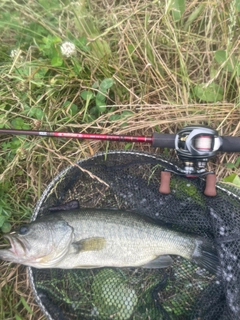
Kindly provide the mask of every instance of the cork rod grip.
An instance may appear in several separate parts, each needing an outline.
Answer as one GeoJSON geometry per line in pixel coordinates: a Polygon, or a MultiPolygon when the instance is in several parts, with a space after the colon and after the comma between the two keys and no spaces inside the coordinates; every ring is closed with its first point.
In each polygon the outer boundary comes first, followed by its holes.
{"type": "Polygon", "coordinates": [[[160,186],[159,191],[161,194],[169,194],[170,192],[170,182],[171,174],[170,172],[162,171],[161,174],[161,182],[160,186]]]}
{"type": "Polygon", "coordinates": [[[216,175],[214,174],[208,174],[206,178],[206,186],[204,192],[205,195],[208,196],[212,197],[216,196],[217,192],[216,191],[216,175]]]}

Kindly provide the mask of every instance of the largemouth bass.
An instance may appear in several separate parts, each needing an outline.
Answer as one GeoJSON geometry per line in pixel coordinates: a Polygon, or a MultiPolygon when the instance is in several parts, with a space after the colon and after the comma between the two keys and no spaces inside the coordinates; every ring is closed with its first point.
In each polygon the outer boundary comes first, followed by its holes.
{"type": "Polygon", "coordinates": [[[10,248],[0,250],[0,259],[38,268],[61,268],[65,269],[80,268],[121,267],[136,267],[157,268],[166,267],[171,264],[172,260],[168,255],[179,255],[215,273],[218,266],[218,259],[214,248],[205,238],[201,238],[171,230],[134,213],[108,209],[77,209],[47,215],[19,228],[19,229],[4,236],[11,244],[10,248]]]}

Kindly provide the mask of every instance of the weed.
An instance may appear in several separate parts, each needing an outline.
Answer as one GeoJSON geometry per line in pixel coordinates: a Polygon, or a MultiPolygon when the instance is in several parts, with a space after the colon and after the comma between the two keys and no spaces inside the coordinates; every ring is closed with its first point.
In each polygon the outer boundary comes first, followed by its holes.
{"type": "Polygon", "coordinates": [[[234,163],[227,163],[226,166],[227,168],[232,170],[234,172],[223,178],[224,183],[225,182],[230,183],[236,186],[236,187],[240,187],[239,167],[240,165],[240,157],[237,157],[234,163]]]}
{"type": "Polygon", "coordinates": [[[113,79],[109,78],[105,78],[99,85],[99,82],[95,82],[92,87],[95,92],[97,89],[97,94],[93,91],[86,90],[82,91],[80,95],[81,95],[82,99],[86,101],[86,103],[84,107],[84,112],[82,121],[90,122],[96,119],[107,110],[106,105],[107,95],[108,91],[113,85],[113,79]],[[93,105],[90,109],[89,106],[91,101],[93,102],[93,105]],[[87,120],[87,116],[88,114],[88,118],[87,120]]]}

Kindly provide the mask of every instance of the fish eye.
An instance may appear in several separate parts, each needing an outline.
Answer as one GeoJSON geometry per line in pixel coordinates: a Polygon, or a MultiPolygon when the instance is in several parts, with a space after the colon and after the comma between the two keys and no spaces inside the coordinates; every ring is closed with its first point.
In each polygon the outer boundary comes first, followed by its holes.
{"type": "Polygon", "coordinates": [[[25,235],[29,230],[28,226],[22,225],[24,226],[21,226],[18,232],[20,235],[25,235]]]}

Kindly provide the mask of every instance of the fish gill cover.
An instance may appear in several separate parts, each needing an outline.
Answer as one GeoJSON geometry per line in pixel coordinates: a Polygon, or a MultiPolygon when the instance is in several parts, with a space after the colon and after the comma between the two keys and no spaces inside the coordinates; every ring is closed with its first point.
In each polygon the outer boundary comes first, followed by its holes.
{"type": "Polygon", "coordinates": [[[100,154],[84,161],[78,162],[78,166],[69,167],[58,175],[47,187],[35,209],[33,220],[48,213],[50,208],[77,199],[81,207],[98,208],[118,208],[126,210],[134,210],[143,215],[165,224],[178,231],[189,232],[197,236],[205,237],[215,245],[220,259],[220,271],[215,275],[180,257],[173,257],[174,262],[170,267],[162,269],[120,268],[106,268],[83,270],[39,269],[29,268],[31,281],[37,301],[48,319],[60,320],[83,319],[119,319],[183,320],[239,320],[240,304],[240,190],[218,184],[216,197],[207,197],[203,195],[204,179],[188,179],[174,175],[171,179],[171,194],[162,196],[159,192],[160,172],[165,168],[172,168],[177,164],[170,159],[143,153],[129,152],[111,152],[107,154],[100,154]]]}

